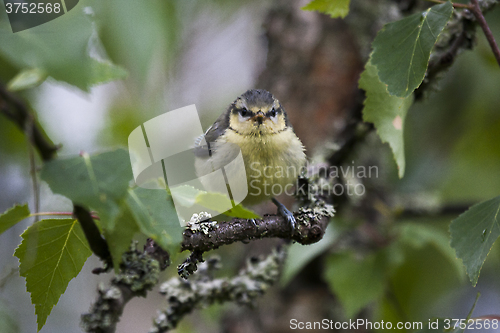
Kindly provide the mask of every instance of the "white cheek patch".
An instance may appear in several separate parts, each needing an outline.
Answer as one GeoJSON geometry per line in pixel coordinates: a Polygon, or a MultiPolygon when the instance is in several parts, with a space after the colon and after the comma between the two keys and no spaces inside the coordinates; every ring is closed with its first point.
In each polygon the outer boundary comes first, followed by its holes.
{"type": "Polygon", "coordinates": [[[273,121],[274,124],[277,124],[278,122],[278,115],[277,115],[273,117],[268,118],[273,121]]]}
{"type": "Polygon", "coordinates": [[[244,117],[240,114],[238,112],[238,118],[240,122],[241,123],[242,123],[248,120],[250,118],[248,117],[244,117]]]}

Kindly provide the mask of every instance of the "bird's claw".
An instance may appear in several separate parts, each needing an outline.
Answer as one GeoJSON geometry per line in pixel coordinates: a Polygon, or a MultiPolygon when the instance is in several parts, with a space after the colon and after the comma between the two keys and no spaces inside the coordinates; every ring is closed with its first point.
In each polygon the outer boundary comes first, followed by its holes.
{"type": "Polygon", "coordinates": [[[292,212],[288,210],[285,206],[275,199],[273,198],[272,200],[278,208],[278,214],[282,216],[288,223],[291,227],[291,233],[292,237],[295,232],[295,228],[297,223],[295,218],[292,212]]]}
{"type": "Polygon", "coordinates": [[[257,230],[258,228],[258,226],[256,222],[256,219],[252,218],[248,220],[254,225],[257,230]]]}
{"type": "Polygon", "coordinates": [[[279,211],[280,215],[282,215],[286,221],[290,224],[291,228],[291,235],[293,235],[295,231],[296,224],[296,220],[292,212],[291,213],[288,209],[284,208],[284,210],[279,211]]]}

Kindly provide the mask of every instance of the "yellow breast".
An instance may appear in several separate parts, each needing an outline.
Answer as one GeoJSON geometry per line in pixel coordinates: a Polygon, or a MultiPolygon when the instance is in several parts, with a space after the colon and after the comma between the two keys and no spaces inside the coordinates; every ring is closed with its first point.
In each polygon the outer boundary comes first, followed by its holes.
{"type": "Polygon", "coordinates": [[[241,150],[245,165],[248,188],[249,194],[243,202],[244,205],[253,205],[270,198],[284,193],[288,194],[292,194],[296,179],[305,163],[306,158],[304,152],[304,148],[301,142],[290,127],[284,131],[275,134],[244,136],[228,129],[220,139],[224,141],[237,144],[241,150]]]}

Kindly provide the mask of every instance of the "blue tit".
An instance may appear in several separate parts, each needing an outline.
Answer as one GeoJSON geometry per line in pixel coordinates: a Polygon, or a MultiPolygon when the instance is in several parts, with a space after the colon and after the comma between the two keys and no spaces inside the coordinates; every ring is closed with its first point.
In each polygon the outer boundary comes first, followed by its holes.
{"type": "Polygon", "coordinates": [[[243,205],[254,205],[270,198],[278,208],[278,213],[284,217],[291,225],[293,234],[296,222],[292,213],[282,204],[273,197],[284,192],[292,194],[293,185],[306,161],[303,144],[294,132],[287,115],[281,103],[268,91],[259,89],[247,91],[236,99],[203,135],[195,141],[195,168],[198,175],[203,175],[225,166],[240,150],[244,161],[244,169],[232,171],[238,173],[230,175],[230,179],[242,179],[237,177],[246,177],[248,194],[242,202],[243,205]]]}

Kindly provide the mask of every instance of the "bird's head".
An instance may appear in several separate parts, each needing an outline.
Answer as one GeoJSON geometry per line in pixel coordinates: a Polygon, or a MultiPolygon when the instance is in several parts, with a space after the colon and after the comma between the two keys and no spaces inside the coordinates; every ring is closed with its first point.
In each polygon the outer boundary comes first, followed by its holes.
{"type": "Polygon", "coordinates": [[[229,124],[232,129],[243,135],[269,135],[276,134],[284,130],[289,126],[287,116],[279,101],[268,91],[259,89],[249,90],[236,99],[230,107],[229,124]]]}

